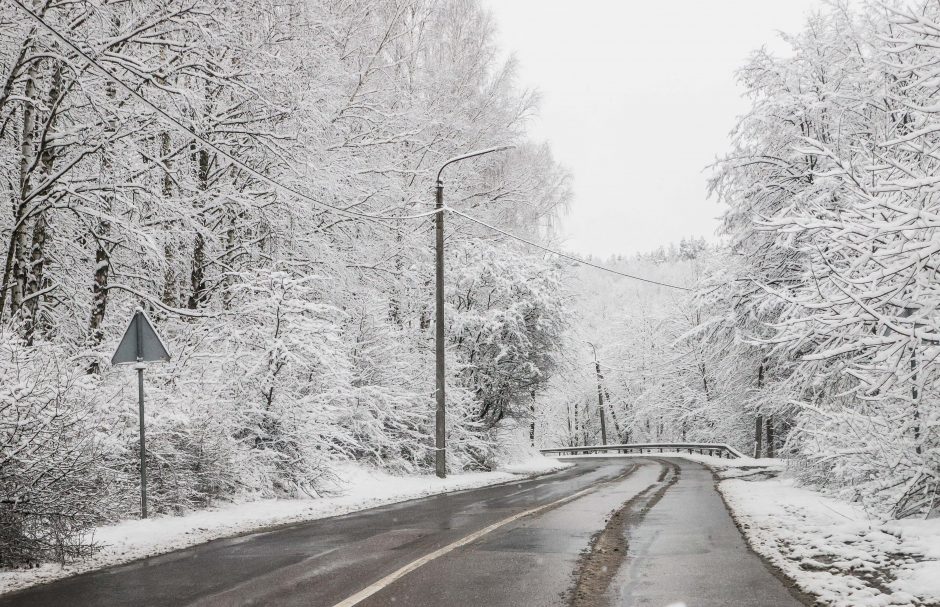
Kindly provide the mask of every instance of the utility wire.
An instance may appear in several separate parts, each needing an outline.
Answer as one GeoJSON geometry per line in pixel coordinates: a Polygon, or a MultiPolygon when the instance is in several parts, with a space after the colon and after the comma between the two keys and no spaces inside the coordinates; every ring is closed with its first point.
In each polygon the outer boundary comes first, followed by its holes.
{"type": "Polygon", "coordinates": [[[617,275],[651,284],[684,291],[690,292],[694,289],[661,282],[626,273],[579,258],[553,249],[513,234],[509,232],[489,224],[455,209],[454,208],[445,206],[444,209],[448,211],[501,234],[560,257],[588,266],[617,275]]]}
{"type": "Polygon", "coordinates": [[[265,175],[211,142],[188,127],[148,99],[81,49],[19,0],[11,1],[53,35],[91,65],[95,67],[109,79],[156,112],[179,130],[194,138],[204,146],[229,160],[232,164],[274,187],[297,198],[308,202],[327,211],[351,218],[379,221],[419,219],[434,215],[442,211],[438,209],[419,214],[403,216],[383,215],[376,215],[351,211],[314,199],[293,187],[285,185],[265,175]]]}
{"type": "Polygon", "coordinates": [[[516,240],[566,259],[613,274],[651,284],[684,291],[691,292],[690,288],[660,282],[608,268],[550,248],[518,236],[484,222],[450,207],[446,207],[418,214],[404,216],[376,215],[351,211],[316,200],[294,188],[281,183],[255,169],[194,131],[148,99],[81,49],[19,0],[11,1],[54,36],[116,84],[157,113],[179,130],[192,137],[206,147],[227,159],[235,165],[275,188],[330,212],[352,218],[379,221],[422,219],[446,210],[516,240]]]}

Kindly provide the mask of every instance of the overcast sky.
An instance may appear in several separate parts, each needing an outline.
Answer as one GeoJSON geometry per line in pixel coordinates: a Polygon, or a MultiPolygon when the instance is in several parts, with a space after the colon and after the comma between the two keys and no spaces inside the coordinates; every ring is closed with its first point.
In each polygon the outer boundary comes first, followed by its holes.
{"type": "Polygon", "coordinates": [[[733,74],[752,50],[764,45],[774,50],[783,50],[777,31],[798,32],[807,13],[821,4],[820,0],[689,0],[655,1],[571,0],[483,0],[498,20],[501,46],[520,60],[520,83],[542,93],[540,119],[531,126],[534,137],[550,141],[557,158],[574,173],[575,201],[563,225],[567,249],[602,256],[648,250],[688,236],[703,236],[713,241],[721,206],[706,197],[706,166],[728,147],[728,133],[746,106],[733,74]]]}

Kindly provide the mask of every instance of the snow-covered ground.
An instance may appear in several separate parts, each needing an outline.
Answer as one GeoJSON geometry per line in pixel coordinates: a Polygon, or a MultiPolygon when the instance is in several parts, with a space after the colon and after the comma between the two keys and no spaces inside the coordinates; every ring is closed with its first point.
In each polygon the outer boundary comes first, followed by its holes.
{"type": "Polygon", "coordinates": [[[385,504],[437,494],[481,487],[511,481],[568,467],[572,464],[529,453],[527,458],[508,461],[495,472],[453,474],[442,480],[432,476],[395,476],[353,465],[343,465],[336,470],[337,477],[343,479],[337,496],[312,499],[265,499],[240,503],[230,503],[180,516],[157,517],[146,520],[130,520],[94,529],[94,540],[102,549],[91,558],[66,565],[47,564],[31,569],[0,570],[0,593],[7,592],[92,570],[115,565],[187,547],[215,539],[252,532],[274,526],[335,516],[385,504]]]}
{"type": "Polygon", "coordinates": [[[804,590],[820,598],[825,604],[840,607],[879,607],[891,605],[940,605],[940,519],[887,521],[874,518],[856,505],[827,497],[815,491],[794,486],[793,480],[786,478],[751,480],[745,477],[725,480],[718,485],[753,548],[777,566],[804,590]]]}

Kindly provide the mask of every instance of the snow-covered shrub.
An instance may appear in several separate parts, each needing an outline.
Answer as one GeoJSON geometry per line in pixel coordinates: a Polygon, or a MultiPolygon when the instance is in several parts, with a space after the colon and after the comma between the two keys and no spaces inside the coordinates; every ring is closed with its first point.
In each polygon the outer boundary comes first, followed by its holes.
{"type": "Polygon", "coordinates": [[[433,461],[433,443],[434,399],[429,387],[429,378],[425,370],[431,368],[430,352],[419,351],[410,335],[389,318],[386,304],[372,299],[347,310],[349,317],[344,331],[353,367],[351,389],[345,397],[345,411],[339,422],[350,432],[352,442],[345,450],[350,457],[394,471],[411,472],[431,466],[433,461]]]}
{"type": "MultiPolygon", "coordinates": [[[[211,397],[211,391],[204,386],[193,386],[192,391],[182,392],[165,383],[161,373],[152,367],[147,371],[146,388],[146,425],[149,510],[154,513],[180,513],[211,504],[216,499],[231,497],[246,485],[245,471],[250,469],[233,436],[235,419],[230,408],[211,397]]],[[[118,395],[117,402],[106,414],[110,422],[104,442],[102,460],[119,482],[103,489],[109,496],[112,516],[119,517],[139,510],[139,423],[136,394],[136,380],[129,369],[124,375],[109,373],[109,380],[118,395]]]]}
{"type": "Polygon", "coordinates": [[[505,417],[528,418],[533,396],[546,386],[552,370],[566,324],[565,293],[560,281],[560,271],[545,264],[536,258],[523,255],[511,249],[476,241],[461,249],[447,292],[448,339],[460,370],[460,383],[473,393],[480,405],[475,418],[488,429],[505,417]]]}
{"type": "Polygon", "coordinates": [[[723,220],[732,256],[740,260],[722,288],[729,290],[726,316],[740,309],[756,311],[762,331],[737,323],[744,338],[757,347],[754,363],[770,358],[778,404],[769,413],[785,413],[790,439],[786,447],[796,456],[800,477],[888,514],[921,478],[940,476],[938,344],[940,340],[940,292],[937,288],[938,227],[940,223],[936,147],[940,143],[936,87],[940,58],[940,10],[935,3],[922,1],[886,7],[876,3],[835,5],[810,17],[804,30],[786,38],[790,51],[781,57],[761,49],[739,73],[752,102],[733,133],[733,149],[718,165],[712,188],[728,207],[723,220]]]}
{"type": "Polygon", "coordinates": [[[336,307],[324,302],[324,291],[329,288],[328,280],[320,277],[298,276],[284,270],[258,270],[241,276],[232,290],[231,302],[240,312],[227,315],[211,329],[207,342],[214,384],[219,387],[216,398],[228,403],[236,418],[232,429],[233,437],[248,454],[253,476],[263,492],[279,495],[316,494],[319,476],[329,473],[326,465],[331,458],[346,451],[353,439],[341,423],[345,398],[351,391],[353,372],[341,329],[347,316],[336,307]]]}
{"type": "Polygon", "coordinates": [[[91,546],[84,532],[104,515],[97,488],[105,480],[98,466],[98,434],[95,425],[93,401],[98,397],[97,378],[87,375],[49,344],[27,346],[7,328],[0,328],[0,567],[46,560],[63,560],[88,553],[91,546]]]}
{"type": "Polygon", "coordinates": [[[448,362],[453,370],[448,373],[446,426],[448,455],[447,462],[449,470],[456,472],[463,470],[485,470],[489,468],[492,452],[498,443],[490,425],[480,418],[481,403],[477,394],[463,384],[459,368],[456,363],[456,356],[448,356],[448,362]]]}
{"type": "MultiPolygon", "coordinates": [[[[433,460],[434,379],[430,310],[433,306],[425,219],[368,221],[353,214],[411,216],[427,197],[438,162],[479,145],[516,144],[516,153],[481,158],[449,188],[463,209],[478,212],[480,218],[539,239],[569,195],[567,173],[555,164],[547,147],[527,145],[523,126],[535,99],[515,85],[511,67],[492,53],[495,31],[479,2],[418,0],[411,12],[374,0],[355,0],[347,7],[322,1],[144,0],[50,5],[43,18],[67,38],[88,42],[124,82],[174,118],[161,114],[93,70],[68,70],[72,50],[21,11],[4,12],[0,67],[10,80],[0,103],[0,176],[13,187],[0,213],[0,236],[6,256],[0,287],[0,320],[17,319],[21,340],[77,357],[56,374],[76,384],[99,381],[84,410],[95,419],[90,434],[101,448],[96,472],[68,482],[93,482],[103,514],[112,519],[137,515],[140,474],[136,384],[132,369],[107,365],[132,309],[145,306],[169,345],[172,361],[148,366],[145,375],[149,495],[154,514],[175,513],[233,496],[315,494],[337,458],[363,459],[394,470],[426,472],[433,460]],[[165,32],[185,32],[183,44],[165,32]],[[212,140],[195,141],[190,129],[212,140]]],[[[481,395],[507,409],[516,395],[531,398],[521,384],[547,371],[538,327],[511,305],[516,293],[504,285],[492,321],[511,330],[509,359],[494,352],[499,333],[487,334],[478,369],[467,340],[448,354],[450,464],[455,469],[481,465],[491,442],[481,412],[481,395]],[[481,392],[487,372],[502,374],[481,392]]],[[[518,277],[520,298],[528,299],[526,282],[545,261],[529,258],[518,277]]],[[[457,229],[448,234],[449,252],[478,237],[457,229]]],[[[70,388],[62,401],[81,400],[82,391],[70,388]]]]}

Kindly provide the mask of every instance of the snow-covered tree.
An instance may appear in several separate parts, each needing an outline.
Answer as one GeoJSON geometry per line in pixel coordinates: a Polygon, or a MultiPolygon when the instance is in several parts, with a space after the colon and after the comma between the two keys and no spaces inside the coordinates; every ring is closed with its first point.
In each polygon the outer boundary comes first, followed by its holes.
{"type": "MultiPolygon", "coordinates": [[[[512,143],[516,151],[463,164],[448,177],[448,203],[505,229],[550,242],[556,218],[570,197],[568,178],[545,146],[527,142],[524,126],[536,109],[536,96],[516,86],[514,63],[501,61],[492,19],[476,0],[429,1],[215,0],[55,3],[33,0],[24,3],[44,24],[13,3],[0,16],[0,170],[8,202],[0,210],[3,269],[0,284],[0,325],[20,360],[54,360],[60,366],[53,381],[44,362],[15,367],[17,386],[40,386],[62,397],[12,403],[5,411],[53,411],[43,402],[56,402],[62,454],[75,453],[75,511],[81,510],[68,534],[90,523],[135,512],[138,474],[136,394],[125,373],[107,363],[134,307],[145,306],[166,338],[174,360],[148,371],[148,435],[152,506],[156,512],[178,512],[237,495],[318,493],[339,459],[354,459],[402,472],[423,472],[433,459],[432,218],[394,219],[426,212],[433,203],[433,178],[443,160],[475,148],[512,143]],[[99,492],[96,504],[80,501],[86,488],[99,492]]],[[[448,222],[448,276],[477,295],[468,309],[450,292],[449,438],[454,469],[487,466],[496,438],[489,425],[501,416],[530,416],[529,403],[550,377],[565,309],[554,264],[507,247],[504,237],[480,226],[448,222]],[[503,337],[512,344],[503,354],[497,344],[503,337]]],[[[37,541],[59,531],[49,519],[35,518],[31,527],[5,527],[4,534],[27,547],[16,559],[51,556],[37,541]]],[[[44,438],[10,423],[2,426],[0,459],[25,440],[23,449],[46,449],[44,438]]],[[[1,459],[0,478],[28,479],[18,460],[1,459]]],[[[5,505],[20,491],[11,483],[0,497],[5,505]]]]}

